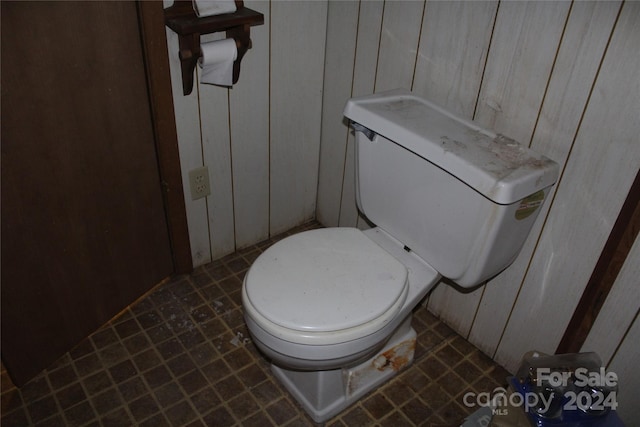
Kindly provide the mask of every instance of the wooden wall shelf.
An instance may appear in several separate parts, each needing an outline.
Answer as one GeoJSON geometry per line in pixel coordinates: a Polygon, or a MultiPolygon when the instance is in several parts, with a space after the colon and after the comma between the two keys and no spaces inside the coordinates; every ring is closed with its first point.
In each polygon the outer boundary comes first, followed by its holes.
{"type": "Polygon", "coordinates": [[[225,31],[227,38],[232,38],[236,41],[237,57],[233,65],[233,84],[238,81],[241,61],[247,50],[251,48],[250,27],[264,24],[264,18],[263,14],[241,6],[236,12],[204,17],[197,17],[193,9],[191,1],[182,1],[178,0],[173,5],[165,10],[165,24],[179,35],[179,55],[181,63],[183,94],[187,95],[192,92],[193,84],[193,76],[196,64],[201,55],[200,35],[225,31]]]}

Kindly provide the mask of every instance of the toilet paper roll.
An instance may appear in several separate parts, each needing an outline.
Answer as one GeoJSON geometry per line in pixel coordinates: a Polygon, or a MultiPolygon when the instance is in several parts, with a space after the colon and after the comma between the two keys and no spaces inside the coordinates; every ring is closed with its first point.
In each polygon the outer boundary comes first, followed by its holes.
{"type": "Polygon", "coordinates": [[[198,61],[199,64],[202,69],[200,81],[204,83],[225,86],[233,86],[233,64],[237,56],[237,47],[234,38],[226,38],[228,39],[219,40],[201,44],[201,48],[202,54],[198,61]]]}
{"type": "Polygon", "coordinates": [[[195,12],[198,17],[203,17],[215,15],[235,12],[237,10],[235,0],[192,0],[193,8],[195,12]]]}

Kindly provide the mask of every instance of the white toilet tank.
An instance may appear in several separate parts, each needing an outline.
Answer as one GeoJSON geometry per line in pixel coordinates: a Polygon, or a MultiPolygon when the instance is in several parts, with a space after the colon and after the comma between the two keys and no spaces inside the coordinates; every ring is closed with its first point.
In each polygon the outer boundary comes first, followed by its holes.
{"type": "Polygon", "coordinates": [[[551,160],[506,137],[488,131],[404,90],[393,91],[351,99],[347,103],[344,113],[356,131],[356,170],[358,207],[370,221],[393,236],[427,262],[442,275],[465,287],[473,287],[497,274],[513,262],[520,250],[540,210],[541,205],[558,176],[558,165],[551,160]]]}

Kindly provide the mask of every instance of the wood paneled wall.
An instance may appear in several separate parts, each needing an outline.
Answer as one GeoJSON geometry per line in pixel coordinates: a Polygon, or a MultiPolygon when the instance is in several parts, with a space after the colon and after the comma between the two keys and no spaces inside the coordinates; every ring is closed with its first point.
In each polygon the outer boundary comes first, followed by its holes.
{"type": "Polygon", "coordinates": [[[619,378],[619,388],[618,399],[619,409],[629,426],[640,419],[640,407],[637,403],[637,397],[640,390],[640,372],[637,367],[640,360],[640,321],[638,317],[640,313],[640,238],[636,238],[630,253],[622,268],[604,305],[583,346],[580,351],[594,351],[598,353],[609,370],[616,373],[619,378]]]}
{"type": "MultiPolygon", "coordinates": [[[[515,370],[523,353],[532,349],[553,353],[565,330],[640,165],[640,54],[640,3],[615,1],[601,2],[313,1],[245,1],[246,5],[265,14],[265,26],[252,28],[253,49],[244,57],[240,81],[231,91],[201,84],[190,97],[181,96],[179,83],[173,83],[183,174],[206,163],[210,170],[213,195],[206,200],[186,201],[194,260],[198,265],[315,217],[326,226],[367,226],[358,213],[354,197],[353,140],[341,113],[347,98],[399,87],[408,88],[463,116],[525,143],[561,164],[561,176],[542,209],[529,239],[514,264],[486,285],[465,295],[442,283],[430,295],[429,308],[469,340],[509,370],[515,370]]],[[[637,345],[628,340],[638,334],[638,249],[631,252],[626,270],[621,273],[590,339],[613,367],[637,355],[637,345]],[[603,339],[616,314],[626,312],[618,333],[603,339]]],[[[168,31],[174,82],[178,82],[176,37],[168,31]]]]}
{"type": "MultiPolygon", "coordinates": [[[[206,164],[209,168],[211,196],[193,201],[187,191],[185,198],[194,266],[201,265],[315,218],[320,145],[320,133],[325,43],[328,3],[321,1],[249,1],[244,2],[245,6],[265,14],[265,24],[251,28],[252,47],[243,59],[239,82],[231,89],[196,83],[192,95],[182,96],[177,36],[167,28],[167,34],[183,180],[188,192],[188,171],[206,164]]],[[[209,41],[222,36],[216,34],[203,36],[202,41],[209,41]]]]}
{"type": "MultiPolygon", "coordinates": [[[[353,141],[344,122],[340,120],[345,100],[349,97],[399,87],[406,87],[469,119],[514,138],[560,163],[562,175],[551,193],[526,244],[515,263],[485,286],[465,294],[441,283],[430,296],[428,307],[469,340],[512,372],[516,368],[523,353],[531,349],[553,353],[562,337],[640,165],[640,88],[639,84],[640,4],[631,2],[482,2],[350,1],[329,3],[317,217],[325,226],[362,226],[353,197],[353,141]]],[[[639,301],[620,298],[620,302],[632,316],[609,348],[611,352],[618,346],[640,305],[639,301]]],[[[620,277],[618,287],[631,286],[637,296],[637,275],[629,274],[620,277]]]]}

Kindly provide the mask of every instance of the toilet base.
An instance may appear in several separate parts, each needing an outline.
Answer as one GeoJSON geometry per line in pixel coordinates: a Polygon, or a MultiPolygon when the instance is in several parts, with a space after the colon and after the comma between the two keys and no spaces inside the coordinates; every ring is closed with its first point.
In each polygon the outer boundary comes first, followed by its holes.
{"type": "Polygon", "coordinates": [[[285,387],[303,407],[315,422],[320,423],[325,421],[336,415],[369,392],[394,376],[413,361],[417,334],[411,326],[411,315],[409,315],[397,329],[382,350],[372,357],[358,365],[349,368],[321,371],[298,371],[285,369],[272,364],[271,368],[273,373],[285,387]]]}

